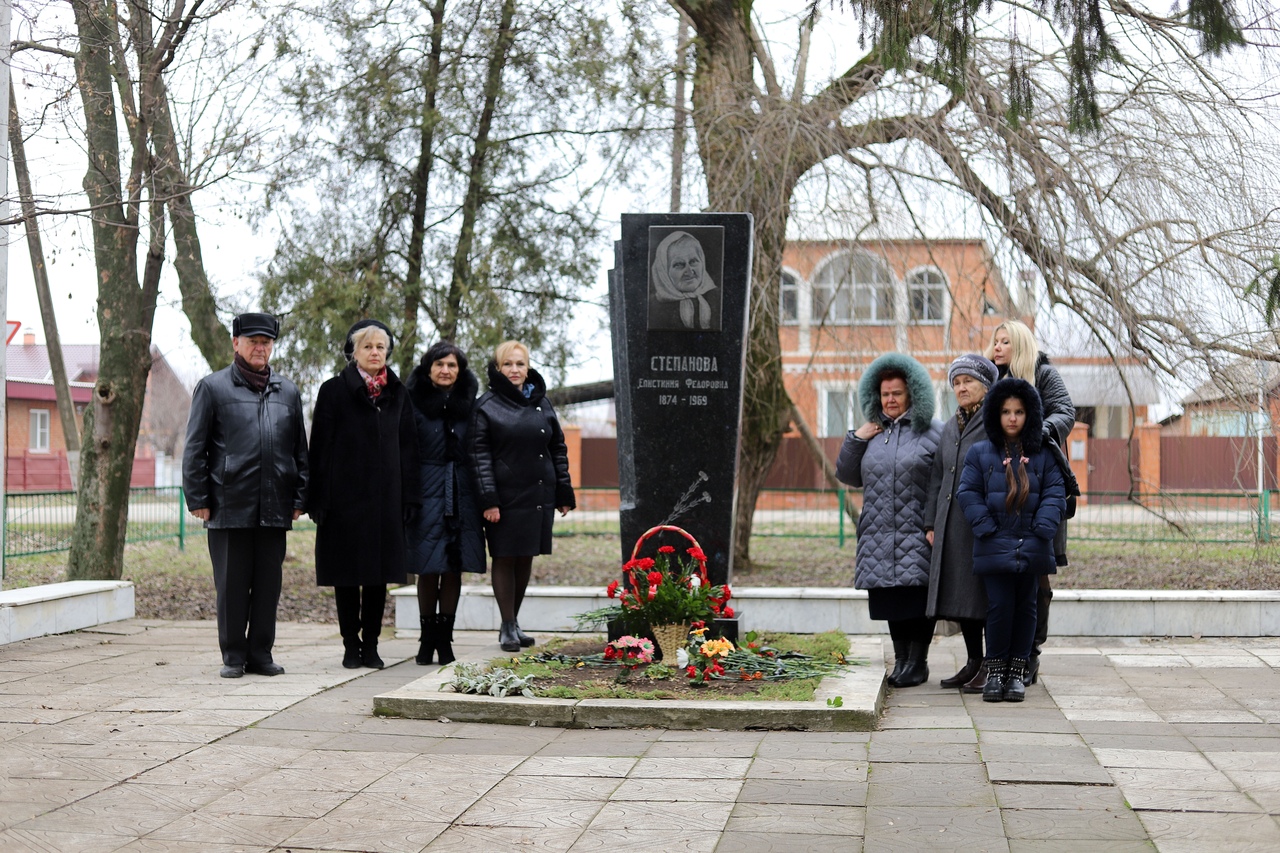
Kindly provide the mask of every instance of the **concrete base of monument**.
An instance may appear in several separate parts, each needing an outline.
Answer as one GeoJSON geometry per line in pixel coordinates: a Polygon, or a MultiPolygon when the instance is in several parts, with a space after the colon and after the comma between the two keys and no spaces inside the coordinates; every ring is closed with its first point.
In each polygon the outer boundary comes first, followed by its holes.
{"type": "MultiPolygon", "coordinates": [[[[1184,636],[1225,637],[1280,636],[1280,591],[1178,590],[1057,590],[1053,599],[1051,629],[1053,636],[1184,636]]],[[[742,614],[741,631],[755,630],[806,633],[837,629],[851,635],[886,633],[886,623],[869,620],[865,590],[826,588],[734,587],[732,605],[742,614]]],[[[612,604],[601,587],[536,586],[528,589],[519,620],[525,631],[574,631],[576,615],[612,604]]],[[[463,586],[456,626],[459,630],[497,630],[500,617],[489,586],[463,586]]],[[[397,630],[418,631],[419,625],[415,587],[409,586],[393,591],[397,630]]]]}
{"type": "Polygon", "coordinates": [[[726,700],[624,700],[594,699],[574,700],[466,695],[440,689],[452,679],[451,667],[444,667],[397,690],[373,697],[375,714],[420,719],[446,718],[453,721],[569,728],[639,728],[751,730],[858,731],[873,730],[884,706],[885,676],[882,641],[873,637],[850,637],[851,656],[867,664],[849,667],[841,676],[824,678],[812,700],[807,702],[726,700]]]}

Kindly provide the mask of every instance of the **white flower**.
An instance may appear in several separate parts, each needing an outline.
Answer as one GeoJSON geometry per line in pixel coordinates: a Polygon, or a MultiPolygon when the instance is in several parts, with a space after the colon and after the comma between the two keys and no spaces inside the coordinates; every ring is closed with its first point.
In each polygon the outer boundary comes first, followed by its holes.
{"type": "Polygon", "coordinates": [[[690,575],[690,580],[689,584],[691,589],[698,589],[701,584],[701,578],[696,574],[690,575]]]}
{"type": "Polygon", "coordinates": [[[681,647],[677,652],[676,659],[678,668],[686,668],[689,664],[689,655],[687,649],[681,647]]]}

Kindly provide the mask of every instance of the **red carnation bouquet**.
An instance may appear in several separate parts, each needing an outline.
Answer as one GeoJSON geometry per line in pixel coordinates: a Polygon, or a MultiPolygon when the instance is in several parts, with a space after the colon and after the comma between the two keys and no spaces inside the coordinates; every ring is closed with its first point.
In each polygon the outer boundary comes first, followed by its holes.
{"type": "Polygon", "coordinates": [[[642,633],[651,626],[709,621],[717,617],[732,618],[735,610],[727,604],[732,594],[728,585],[714,585],[709,582],[705,554],[693,537],[678,527],[663,525],[646,532],[637,543],[631,559],[622,566],[627,583],[614,580],[606,587],[609,597],[618,601],[618,605],[592,614],[604,621],[619,620],[625,630],[642,633]],[[662,531],[677,532],[693,543],[681,553],[671,545],[660,546],[654,558],[637,556],[646,539],[662,531]]]}

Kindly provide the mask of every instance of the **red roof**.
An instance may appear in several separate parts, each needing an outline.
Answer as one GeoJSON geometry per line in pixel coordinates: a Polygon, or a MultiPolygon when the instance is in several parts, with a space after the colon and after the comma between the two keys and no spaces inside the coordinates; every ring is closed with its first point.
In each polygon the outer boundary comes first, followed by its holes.
{"type": "MultiPolygon", "coordinates": [[[[52,380],[47,346],[43,344],[11,344],[6,347],[6,377],[9,382],[21,382],[25,381],[44,382],[52,380]]],[[[99,344],[71,344],[62,347],[68,380],[72,382],[94,382],[99,371],[99,344]]]]}

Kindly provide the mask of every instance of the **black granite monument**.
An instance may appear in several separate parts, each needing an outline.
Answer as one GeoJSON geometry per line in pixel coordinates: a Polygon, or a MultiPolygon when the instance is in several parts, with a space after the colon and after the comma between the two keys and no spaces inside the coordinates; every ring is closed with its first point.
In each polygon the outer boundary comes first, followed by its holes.
{"type": "MultiPolygon", "coordinates": [[[[709,213],[705,214],[629,214],[622,216],[622,239],[615,244],[615,268],[609,273],[620,479],[622,557],[629,560],[634,543],[647,529],[664,523],[678,525],[696,537],[707,556],[711,582],[729,583],[732,573],[732,546],[735,522],[736,481],[752,259],[752,219],[750,214],[709,213]]],[[[662,541],[683,548],[679,537],[662,541]]]]}

